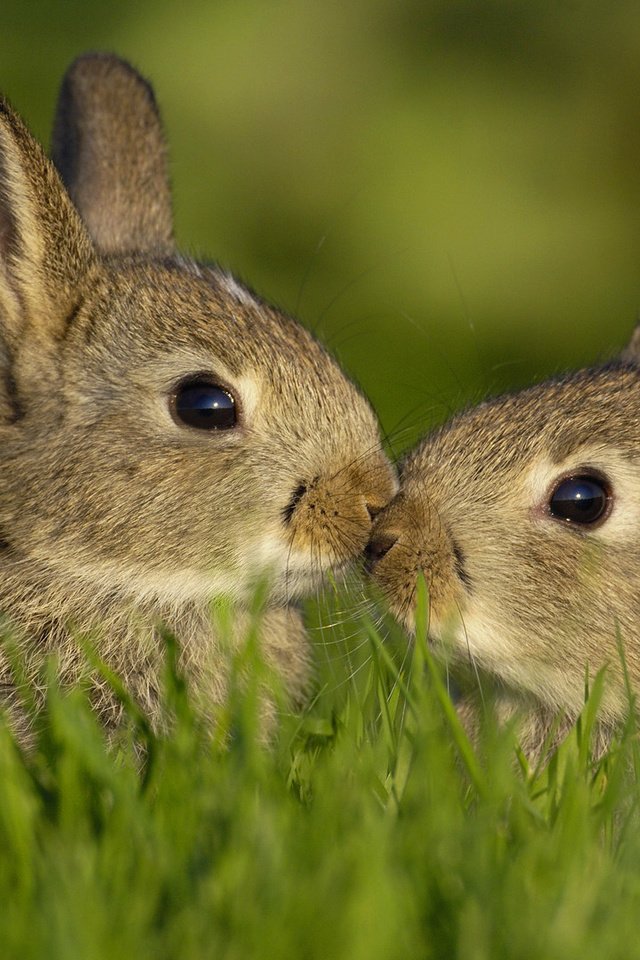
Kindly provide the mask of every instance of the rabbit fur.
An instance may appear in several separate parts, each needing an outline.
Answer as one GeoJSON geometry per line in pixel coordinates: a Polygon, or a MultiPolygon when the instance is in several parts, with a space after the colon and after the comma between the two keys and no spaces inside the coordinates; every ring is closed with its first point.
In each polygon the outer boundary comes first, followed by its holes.
{"type": "Polygon", "coordinates": [[[369,551],[373,575],[401,623],[415,632],[416,581],[422,571],[429,593],[429,639],[475,687],[458,705],[472,733],[479,719],[478,708],[482,687],[494,686],[499,718],[519,717],[521,744],[531,758],[539,757],[547,738],[558,740],[584,707],[585,683],[605,667],[605,687],[595,739],[601,753],[616,726],[629,712],[629,697],[619,645],[620,637],[632,689],[640,689],[640,336],[638,332],[618,360],[598,368],[580,371],[482,404],[460,414],[418,444],[401,465],[401,491],[377,519],[369,551]],[[551,513],[553,493],[564,479],[587,474],[600,479],[610,495],[605,516],[590,526],[551,513]]]}
{"type": "MultiPolygon", "coordinates": [[[[260,623],[264,657],[281,675],[292,701],[303,699],[309,678],[310,649],[295,600],[314,592],[328,571],[338,573],[361,553],[369,537],[372,517],[395,493],[396,477],[381,448],[377,421],[367,401],[307,330],[213,265],[195,263],[175,251],[165,140],[152,90],[134,69],[114,56],[94,54],[78,58],[64,78],[55,120],[52,163],[6,101],[0,102],[0,608],[12,624],[30,675],[36,678],[46,652],[56,653],[63,682],[76,680],[86,669],[74,634],[95,630],[100,656],[123,676],[152,718],[156,715],[163,655],[156,624],[163,622],[180,640],[183,666],[204,709],[224,697],[229,657],[211,623],[211,601],[223,597],[234,603],[236,642],[247,630],[256,582],[269,580],[268,600],[260,623]],[[171,408],[179,384],[205,374],[234,398],[238,423],[230,430],[202,430],[178,421],[171,408]]],[[[108,726],[118,722],[119,706],[96,677],[91,690],[97,711],[108,726]]],[[[6,702],[16,700],[11,673],[2,660],[0,679],[6,702]]]]}

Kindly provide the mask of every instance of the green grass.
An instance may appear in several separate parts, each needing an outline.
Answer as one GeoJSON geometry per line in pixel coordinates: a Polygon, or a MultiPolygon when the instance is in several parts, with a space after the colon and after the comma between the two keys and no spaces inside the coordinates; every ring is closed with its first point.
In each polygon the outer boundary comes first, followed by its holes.
{"type": "Polygon", "coordinates": [[[481,749],[475,753],[458,724],[440,673],[420,641],[408,654],[401,636],[386,640],[365,620],[349,640],[350,624],[326,633],[319,643],[320,693],[305,717],[286,717],[271,749],[260,745],[256,732],[257,692],[266,679],[254,644],[246,655],[254,661],[253,681],[221,711],[218,731],[202,730],[192,712],[183,680],[175,672],[173,644],[168,637],[166,707],[170,734],[154,736],[132,704],[129,728],[108,748],[80,690],[60,692],[48,671],[46,708],[35,725],[35,748],[24,754],[5,724],[0,725],[0,953],[5,958],[239,958],[257,957],[388,960],[398,958],[632,958],[640,955],[637,910],[640,881],[638,759],[633,727],[623,731],[607,757],[595,764],[588,751],[589,711],[545,771],[525,772],[515,760],[509,732],[495,730],[488,718],[481,749]]]}

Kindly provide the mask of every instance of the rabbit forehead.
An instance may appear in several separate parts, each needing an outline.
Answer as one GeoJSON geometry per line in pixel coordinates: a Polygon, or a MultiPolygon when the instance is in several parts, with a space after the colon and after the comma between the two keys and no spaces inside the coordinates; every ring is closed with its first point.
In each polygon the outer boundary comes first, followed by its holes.
{"type": "Polygon", "coordinates": [[[249,341],[254,345],[253,356],[283,338],[284,318],[275,311],[265,308],[252,298],[243,301],[229,296],[225,285],[219,284],[214,271],[193,273],[179,262],[162,265],[132,260],[117,261],[108,263],[103,276],[103,283],[87,297],[86,308],[77,325],[82,335],[81,343],[91,351],[106,347],[116,360],[132,356],[142,359],[159,356],[170,356],[172,350],[205,351],[216,355],[233,373],[241,373],[246,362],[249,341]]]}
{"type": "Polygon", "coordinates": [[[262,302],[234,280],[216,268],[184,267],[183,260],[161,265],[131,261],[109,263],[100,283],[88,291],[64,350],[68,362],[99,369],[109,379],[119,375],[126,379],[131,371],[153,366],[172,377],[184,372],[209,369],[229,379],[243,378],[276,386],[279,393],[315,392],[322,398],[338,398],[343,402],[356,403],[369,423],[374,423],[373,414],[353,384],[345,377],[334,360],[305,328],[281,312],[262,302]]]}
{"type": "Polygon", "coordinates": [[[586,460],[589,451],[611,449],[622,459],[636,460],[640,446],[640,372],[632,368],[613,367],[598,371],[587,371],[560,381],[546,382],[519,393],[491,399],[472,410],[463,412],[423,441],[404,463],[402,473],[406,482],[421,483],[430,475],[451,486],[470,478],[475,485],[491,485],[497,496],[499,483],[522,477],[535,463],[548,463],[557,473],[566,462],[586,460]]]}

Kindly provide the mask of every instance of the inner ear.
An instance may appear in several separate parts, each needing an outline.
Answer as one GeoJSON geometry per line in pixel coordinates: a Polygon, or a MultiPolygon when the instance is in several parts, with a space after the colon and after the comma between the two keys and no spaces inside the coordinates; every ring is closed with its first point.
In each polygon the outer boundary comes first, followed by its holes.
{"type": "Polygon", "coordinates": [[[105,253],[143,252],[158,256],[169,256],[175,252],[172,209],[166,143],[152,87],[127,63],[110,54],[88,54],[77,59],[68,70],[61,87],[53,130],[52,158],[97,247],[105,253]]]}

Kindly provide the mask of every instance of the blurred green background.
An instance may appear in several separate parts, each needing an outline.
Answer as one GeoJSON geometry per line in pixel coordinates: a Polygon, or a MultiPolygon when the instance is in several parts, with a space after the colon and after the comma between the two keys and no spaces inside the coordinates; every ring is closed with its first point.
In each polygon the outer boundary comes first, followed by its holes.
{"type": "Polygon", "coordinates": [[[112,49],[130,60],[155,84],[171,146],[178,238],[185,250],[215,258],[319,332],[365,389],[401,446],[464,402],[615,353],[629,334],[640,305],[640,5],[636,2],[513,0],[324,0],[208,0],[112,2],[1,0],[0,86],[46,143],[60,77],[73,56],[87,49],[112,49]]]}

